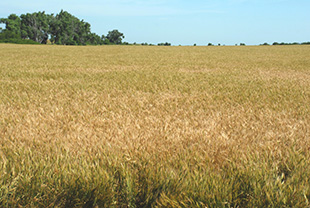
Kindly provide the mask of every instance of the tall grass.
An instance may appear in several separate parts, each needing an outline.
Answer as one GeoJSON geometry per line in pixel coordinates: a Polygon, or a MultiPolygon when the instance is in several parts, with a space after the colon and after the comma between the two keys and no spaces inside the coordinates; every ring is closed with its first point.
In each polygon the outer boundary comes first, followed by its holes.
{"type": "Polygon", "coordinates": [[[259,47],[154,47],[132,46],[92,46],[82,47],[6,45],[0,44],[0,207],[310,207],[310,142],[310,80],[309,62],[310,46],[259,47]]]}

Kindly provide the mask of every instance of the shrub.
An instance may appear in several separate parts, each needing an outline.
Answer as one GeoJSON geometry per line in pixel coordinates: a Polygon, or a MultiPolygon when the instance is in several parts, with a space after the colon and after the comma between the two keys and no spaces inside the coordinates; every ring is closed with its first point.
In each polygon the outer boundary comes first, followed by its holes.
{"type": "Polygon", "coordinates": [[[13,38],[9,39],[4,39],[0,40],[0,43],[8,43],[23,44],[41,44],[37,42],[32,40],[26,39],[27,40],[21,39],[16,39],[13,38]]]}

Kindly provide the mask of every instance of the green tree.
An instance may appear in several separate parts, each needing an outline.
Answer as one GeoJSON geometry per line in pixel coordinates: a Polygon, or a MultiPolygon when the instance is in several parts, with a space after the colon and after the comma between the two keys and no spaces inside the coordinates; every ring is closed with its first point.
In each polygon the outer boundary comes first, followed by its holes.
{"type": "Polygon", "coordinates": [[[19,18],[16,14],[12,14],[7,18],[2,18],[0,19],[0,23],[6,24],[5,25],[5,29],[2,30],[0,38],[3,39],[9,39],[11,38],[16,39],[20,39],[21,37],[21,31],[20,27],[21,25],[21,21],[20,16],[19,18]]]}
{"type": "Polygon", "coordinates": [[[44,44],[46,44],[49,37],[49,31],[50,15],[45,14],[44,10],[43,12],[39,12],[30,14],[31,13],[23,14],[21,16],[21,35],[23,39],[28,39],[28,38],[34,41],[44,44]]]}
{"type": "Polygon", "coordinates": [[[117,30],[111,30],[113,31],[109,31],[106,37],[109,41],[110,43],[115,44],[120,44],[122,43],[122,39],[125,38],[124,34],[120,32],[117,30]]]}
{"type": "Polygon", "coordinates": [[[110,45],[111,44],[109,40],[107,39],[105,35],[102,35],[101,38],[101,44],[106,45],[110,45]]]}
{"type": "Polygon", "coordinates": [[[100,36],[95,33],[90,33],[87,38],[87,40],[86,44],[89,45],[102,45],[103,43],[103,42],[100,36]]]}
{"type": "Polygon", "coordinates": [[[91,32],[91,25],[83,20],[81,20],[66,11],[61,10],[59,14],[45,14],[45,12],[39,12],[23,14],[19,17],[13,13],[7,18],[1,18],[0,23],[5,24],[6,28],[4,29],[0,28],[0,38],[3,42],[26,43],[32,43],[36,42],[46,44],[50,38],[50,43],[65,45],[90,45],[113,44],[122,44],[122,40],[125,35],[117,30],[110,31],[107,36],[100,36],[91,32]]]}
{"type": "Polygon", "coordinates": [[[158,46],[171,46],[171,43],[165,42],[167,43],[158,43],[158,46]]]}
{"type": "Polygon", "coordinates": [[[61,12],[55,16],[52,16],[52,17],[50,21],[50,27],[51,41],[54,43],[64,45],[85,45],[90,42],[93,38],[93,34],[91,34],[91,30],[90,29],[91,25],[83,20],[81,21],[77,18],[69,13],[65,11],[61,10],[61,12]]]}

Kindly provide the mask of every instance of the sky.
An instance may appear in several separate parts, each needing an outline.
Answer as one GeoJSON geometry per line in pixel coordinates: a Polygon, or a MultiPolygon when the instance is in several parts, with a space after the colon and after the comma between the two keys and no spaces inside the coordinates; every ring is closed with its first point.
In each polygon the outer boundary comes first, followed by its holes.
{"type": "MultiPolygon", "coordinates": [[[[124,41],[132,43],[136,42],[139,43],[145,42],[155,44],[164,42],[168,42],[174,45],[206,45],[209,43],[227,45],[232,45],[243,43],[250,45],[255,45],[264,43],[283,42],[310,42],[310,0],[190,0],[79,0],[48,0],[44,1],[40,0],[12,0],[8,1],[2,0],[0,3],[0,18],[7,17],[11,14],[15,14],[19,15],[33,12],[44,11],[49,14],[53,13],[58,14],[62,9],[83,20],[91,24],[91,30],[99,35],[106,34],[113,29],[117,29],[125,35],[124,41]]],[[[0,25],[3,29],[5,25],[0,25]]]]}

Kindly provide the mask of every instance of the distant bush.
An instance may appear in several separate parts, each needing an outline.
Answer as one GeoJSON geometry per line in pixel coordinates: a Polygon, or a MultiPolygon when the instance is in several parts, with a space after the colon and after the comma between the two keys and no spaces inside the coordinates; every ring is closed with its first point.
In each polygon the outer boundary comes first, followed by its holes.
{"type": "Polygon", "coordinates": [[[158,43],[158,46],[171,46],[171,43],[165,42],[167,43],[158,43]]]}
{"type": "Polygon", "coordinates": [[[266,41],[265,43],[259,45],[269,46],[267,45],[269,45],[266,41]]]}
{"type": "Polygon", "coordinates": [[[310,44],[310,42],[306,42],[300,43],[296,42],[290,43],[280,42],[282,43],[275,42],[271,45],[303,45],[310,44]]]}
{"type": "Polygon", "coordinates": [[[243,43],[240,43],[240,46],[245,46],[247,44],[243,43]]]}
{"type": "Polygon", "coordinates": [[[12,38],[8,39],[4,39],[0,40],[0,43],[7,43],[22,44],[41,44],[37,42],[32,40],[26,39],[27,40],[21,39],[17,39],[12,38]]]}

